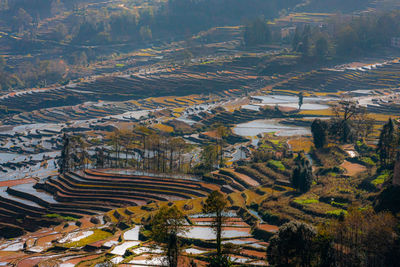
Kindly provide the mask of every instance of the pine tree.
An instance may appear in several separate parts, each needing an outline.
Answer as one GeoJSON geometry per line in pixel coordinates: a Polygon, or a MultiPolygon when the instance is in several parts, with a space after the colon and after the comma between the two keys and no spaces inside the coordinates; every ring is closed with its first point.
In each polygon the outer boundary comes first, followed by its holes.
{"type": "Polygon", "coordinates": [[[311,126],[311,130],[313,137],[314,144],[317,149],[323,148],[326,145],[327,141],[327,131],[328,125],[324,122],[319,119],[315,119],[317,120],[314,120],[311,126]]]}
{"type": "Polygon", "coordinates": [[[379,155],[380,161],[381,166],[387,168],[391,166],[395,160],[397,145],[398,147],[398,135],[396,129],[396,127],[392,119],[390,118],[386,124],[384,125],[382,130],[380,134],[377,151],[379,155]]]}
{"type": "Polygon", "coordinates": [[[293,171],[291,179],[292,185],[295,188],[301,192],[307,192],[311,187],[313,180],[312,167],[309,161],[304,155],[305,154],[300,153],[296,159],[296,166],[294,170],[293,171]]]}
{"type": "Polygon", "coordinates": [[[59,169],[59,173],[62,174],[63,174],[69,171],[70,170],[70,166],[69,162],[70,158],[70,137],[65,134],[63,136],[63,147],[61,151],[61,155],[59,160],[58,161],[59,169]]]}
{"type": "Polygon", "coordinates": [[[214,220],[212,226],[216,233],[217,251],[217,255],[218,259],[222,259],[222,232],[223,224],[226,219],[223,213],[227,210],[228,201],[222,193],[218,191],[212,191],[206,200],[203,210],[204,213],[215,213],[214,220]]]}
{"type": "Polygon", "coordinates": [[[303,104],[304,96],[303,92],[300,92],[298,95],[298,99],[299,97],[298,102],[299,109],[300,111],[303,104]]]}

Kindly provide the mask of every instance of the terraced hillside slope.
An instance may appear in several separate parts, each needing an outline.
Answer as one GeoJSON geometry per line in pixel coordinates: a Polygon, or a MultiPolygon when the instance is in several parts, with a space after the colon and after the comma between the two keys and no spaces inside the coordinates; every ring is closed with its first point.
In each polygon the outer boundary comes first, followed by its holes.
{"type": "MultiPolygon", "coordinates": [[[[0,195],[0,228],[5,229],[15,228],[15,233],[22,233],[24,229],[31,232],[41,227],[51,225],[55,223],[50,214],[80,218],[86,215],[97,215],[116,208],[130,206],[142,206],[152,202],[163,201],[173,201],[204,197],[214,190],[221,190],[227,193],[237,191],[225,183],[209,183],[194,177],[180,178],[169,175],[157,175],[153,174],[141,175],[120,174],[117,170],[83,170],[85,171],[69,172],[55,177],[51,177],[34,185],[30,184],[22,184],[9,187],[0,195]]],[[[8,235],[3,230],[3,234],[8,235]]]]}
{"type": "Polygon", "coordinates": [[[197,64],[192,66],[173,69],[165,69],[160,72],[149,74],[142,74],[136,73],[135,75],[115,77],[114,76],[99,78],[93,81],[80,84],[73,84],[61,87],[45,90],[39,90],[7,95],[0,98],[0,116],[4,118],[10,115],[25,112],[29,112],[46,108],[66,106],[72,106],[86,102],[109,101],[120,101],[144,99],[149,97],[172,96],[184,96],[194,94],[223,94],[225,90],[238,89],[244,92],[248,90],[259,89],[266,84],[262,77],[258,77],[256,71],[255,67],[259,59],[255,57],[249,57],[230,61],[205,64],[197,64]]]}

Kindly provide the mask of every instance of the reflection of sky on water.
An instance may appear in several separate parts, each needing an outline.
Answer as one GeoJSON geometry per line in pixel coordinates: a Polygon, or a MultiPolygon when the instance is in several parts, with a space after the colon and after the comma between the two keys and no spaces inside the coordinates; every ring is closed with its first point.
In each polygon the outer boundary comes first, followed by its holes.
{"type": "MultiPolygon", "coordinates": [[[[273,106],[277,105],[285,107],[296,108],[298,108],[298,103],[299,99],[298,96],[276,95],[268,95],[264,96],[254,96],[253,99],[257,99],[262,101],[261,105],[266,105],[273,106]]],[[[327,105],[321,104],[321,102],[329,100],[331,98],[313,97],[304,97],[303,101],[302,110],[318,110],[327,109],[330,107],[327,105]]],[[[254,105],[249,105],[252,106],[254,105]]]]}
{"type": "Polygon", "coordinates": [[[278,121],[271,119],[267,120],[257,120],[249,122],[236,125],[233,129],[233,132],[241,136],[256,136],[263,133],[277,133],[278,136],[286,136],[303,135],[307,135],[311,134],[310,129],[305,127],[297,126],[291,126],[280,124],[278,121]]]}
{"type": "MultiPolygon", "coordinates": [[[[181,235],[188,238],[210,240],[216,239],[216,235],[214,230],[210,227],[195,227],[190,227],[189,231],[181,235]]],[[[222,235],[223,238],[232,238],[245,237],[250,236],[250,232],[246,231],[249,228],[244,228],[245,231],[233,230],[223,230],[222,235]]]]}

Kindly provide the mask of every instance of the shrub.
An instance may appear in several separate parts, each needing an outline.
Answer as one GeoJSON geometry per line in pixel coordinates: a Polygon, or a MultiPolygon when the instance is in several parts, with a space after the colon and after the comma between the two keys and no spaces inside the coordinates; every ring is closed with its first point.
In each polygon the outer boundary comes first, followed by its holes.
{"type": "Polygon", "coordinates": [[[347,211],[342,209],[337,209],[335,210],[327,211],[326,214],[330,216],[339,218],[340,217],[347,215],[347,211]]]}
{"type": "Polygon", "coordinates": [[[301,205],[306,205],[315,203],[319,203],[319,200],[318,199],[310,198],[308,199],[295,199],[294,202],[301,205]]]}
{"type": "Polygon", "coordinates": [[[70,216],[63,216],[59,214],[47,214],[45,215],[44,216],[44,217],[49,218],[56,218],[67,221],[78,221],[78,219],[70,216]]]}
{"type": "Polygon", "coordinates": [[[363,161],[361,162],[368,166],[374,166],[377,164],[369,157],[363,157],[359,160],[363,161]]]}
{"type": "Polygon", "coordinates": [[[371,184],[373,184],[376,188],[379,185],[383,184],[386,180],[388,180],[390,173],[390,172],[386,170],[384,171],[376,178],[372,181],[371,180],[371,184]]]}
{"type": "Polygon", "coordinates": [[[280,161],[273,160],[269,160],[267,164],[267,165],[273,169],[280,171],[285,171],[286,169],[282,162],[280,161]]]}

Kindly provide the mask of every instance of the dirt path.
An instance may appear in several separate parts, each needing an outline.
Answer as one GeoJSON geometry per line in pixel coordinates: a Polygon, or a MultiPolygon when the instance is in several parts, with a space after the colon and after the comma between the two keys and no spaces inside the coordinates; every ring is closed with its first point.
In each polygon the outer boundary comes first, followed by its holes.
{"type": "Polygon", "coordinates": [[[367,168],[366,167],[359,164],[348,162],[350,161],[345,160],[340,166],[345,169],[346,169],[348,175],[350,176],[354,176],[362,172],[367,170],[367,168]]]}

